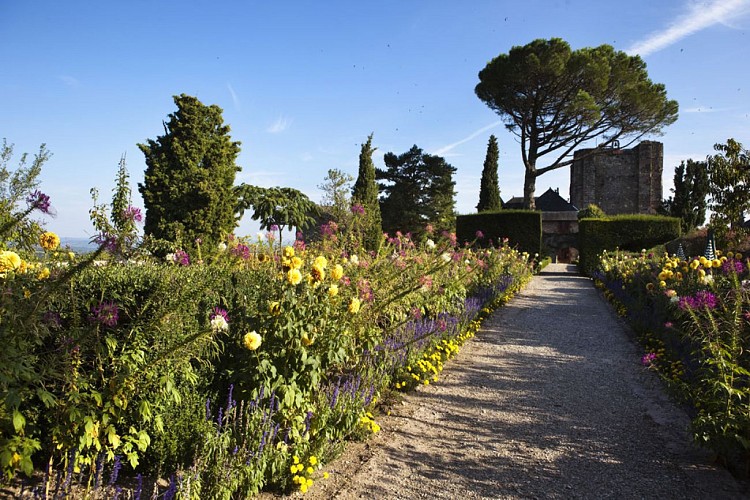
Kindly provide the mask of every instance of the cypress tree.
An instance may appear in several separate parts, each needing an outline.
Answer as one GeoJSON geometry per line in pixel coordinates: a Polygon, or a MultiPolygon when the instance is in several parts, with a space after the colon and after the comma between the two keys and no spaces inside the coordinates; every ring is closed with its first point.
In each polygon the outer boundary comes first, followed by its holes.
{"type": "Polygon", "coordinates": [[[382,217],[378,197],[379,193],[375,175],[375,167],[373,163],[372,156],[376,148],[372,147],[373,134],[370,134],[366,143],[362,145],[359,157],[359,167],[358,176],[352,191],[352,205],[362,205],[365,211],[366,225],[363,231],[365,247],[369,250],[377,250],[382,239],[382,217]]]}
{"type": "Polygon", "coordinates": [[[497,140],[495,136],[491,134],[489,141],[481,179],[479,202],[476,208],[478,212],[498,210],[502,208],[498,183],[498,161],[499,153],[497,140]]]}
{"type": "Polygon", "coordinates": [[[234,164],[240,151],[240,143],[231,141],[229,125],[224,125],[221,108],[215,105],[206,106],[196,98],[182,94],[173,98],[178,110],[169,115],[169,121],[164,123],[165,134],[138,146],[144,154],[147,166],[143,183],[138,186],[143,198],[146,212],[144,233],[155,238],[174,242],[191,249],[199,237],[208,248],[213,248],[227,234],[232,232],[236,226],[236,213],[238,197],[234,189],[235,174],[241,169],[234,164]]]}

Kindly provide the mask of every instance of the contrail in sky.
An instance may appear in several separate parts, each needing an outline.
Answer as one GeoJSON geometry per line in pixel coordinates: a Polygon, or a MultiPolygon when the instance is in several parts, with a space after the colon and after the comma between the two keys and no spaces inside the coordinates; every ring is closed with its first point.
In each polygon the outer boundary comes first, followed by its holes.
{"type": "Polygon", "coordinates": [[[503,123],[500,119],[472,133],[465,138],[453,143],[440,148],[433,153],[435,155],[441,156],[448,152],[457,146],[467,142],[473,139],[479,135],[503,123]]]}
{"type": "Polygon", "coordinates": [[[626,52],[632,55],[638,54],[643,57],[661,50],[673,44],[686,37],[716,24],[727,24],[750,11],[750,0],[715,0],[707,4],[703,3],[690,5],[687,12],[677,18],[664,30],[652,33],[644,39],[635,43],[626,52]]]}

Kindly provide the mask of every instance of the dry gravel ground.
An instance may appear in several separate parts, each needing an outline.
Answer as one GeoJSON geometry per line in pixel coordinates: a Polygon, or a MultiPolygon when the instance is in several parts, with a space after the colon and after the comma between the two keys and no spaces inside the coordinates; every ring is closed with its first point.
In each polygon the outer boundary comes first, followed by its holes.
{"type": "Polygon", "coordinates": [[[710,455],[694,446],[687,431],[689,418],[669,401],[658,378],[640,364],[640,352],[626,326],[614,314],[588,279],[577,275],[573,266],[550,265],[507,305],[494,313],[478,334],[445,369],[439,383],[420,388],[393,409],[391,416],[379,418],[383,430],[367,443],[353,443],[341,457],[325,467],[331,478],[317,481],[305,498],[370,499],[576,498],[748,498],[747,485],[735,481],[728,472],[712,465],[710,455]]]}

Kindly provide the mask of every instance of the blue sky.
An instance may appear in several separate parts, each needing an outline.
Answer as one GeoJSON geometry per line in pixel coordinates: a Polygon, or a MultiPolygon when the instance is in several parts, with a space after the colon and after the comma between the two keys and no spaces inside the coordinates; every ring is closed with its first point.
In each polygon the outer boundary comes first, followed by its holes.
{"type": "MultiPolygon", "coordinates": [[[[750,0],[693,1],[677,0],[615,2],[587,1],[396,1],[374,2],[330,1],[145,1],[109,2],[3,0],[0,4],[0,103],[0,135],[16,146],[16,160],[22,152],[34,153],[43,142],[53,154],[42,175],[42,190],[50,195],[58,216],[47,221],[48,228],[68,237],[90,236],[93,231],[88,216],[92,186],[109,200],[119,159],[125,153],[134,193],[134,204],[143,207],[136,185],[143,180],[144,158],[136,144],[163,133],[162,122],[175,109],[172,95],[185,93],[221,107],[234,139],[242,142],[237,182],[298,188],[317,202],[327,169],[336,168],[356,176],[360,145],[372,131],[377,167],[385,152],[403,153],[413,145],[446,158],[457,170],[457,210],[471,214],[477,202],[481,172],[489,134],[497,135],[501,151],[499,175],[502,198],[522,195],[523,170],[519,146],[494,113],[473,95],[478,73],[494,56],[538,38],[563,37],[574,49],[606,43],[644,58],[652,81],[665,83],[669,97],[680,102],[680,119],[660,137],[665,149],[664,196],[668,196],[674,168],[683,158],[704,159],[716,143],[733,137],[750,147],[750,0]]],[[[552,186],[568,197],[569,169],[563,168],[537,178],[537,195],[552,186]]],[[[258,228],[246,215],[237,232],[252,235],[258,228]]]]}

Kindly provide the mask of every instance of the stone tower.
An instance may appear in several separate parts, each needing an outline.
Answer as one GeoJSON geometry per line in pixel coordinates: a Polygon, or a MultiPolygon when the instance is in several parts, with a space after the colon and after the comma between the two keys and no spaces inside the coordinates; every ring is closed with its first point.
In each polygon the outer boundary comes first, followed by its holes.
{"type": "Polygon", "coordinates": [[[630,149],[602,148],[581,149],[574,153],[574,161],[571,167],[570,202],[581,210],[593,202],[609,215],[622,214],[655,214],[662,201],[663,144],[655,141],[644,141],[630,149]]]}

